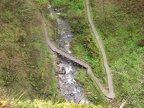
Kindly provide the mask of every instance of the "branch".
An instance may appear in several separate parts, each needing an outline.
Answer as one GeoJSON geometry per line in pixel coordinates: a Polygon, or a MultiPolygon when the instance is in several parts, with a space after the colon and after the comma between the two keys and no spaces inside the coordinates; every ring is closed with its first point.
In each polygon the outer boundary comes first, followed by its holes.
{"type": "Polygon", "coordinates": [[[123,108],[125,106],[126,102],[127,101],[123,102],[119,108],[123,108]]]}

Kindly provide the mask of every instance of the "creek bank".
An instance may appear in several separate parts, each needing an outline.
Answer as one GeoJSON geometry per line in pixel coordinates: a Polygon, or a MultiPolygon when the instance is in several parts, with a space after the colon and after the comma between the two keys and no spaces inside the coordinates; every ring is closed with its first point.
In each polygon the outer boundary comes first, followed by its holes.
{"type": "MultiPolygon", "coordinates": [[[[84,90],[78,85],[74,78],[74,76],[77,70],[76,68],[71,61],[65,58],[61,57],[61,61],[59,65],[58,63],[59,70],[58,71],[58,82],[59,88],[61,92],[64,96],[68,102],[69,102],[73,101],[77,103],[86,103],[88,104],[89,102],[85,96],[82,94],[84,94],[84,90]]],[[[59,31],[61,31],[60,38],[58,38],[56,42],[61,50],[62,50],[68,53],[73,53],[70,50],[70,43],[72,40],[74,36],[72,33],[71,33],[69,24],[64,20],[62,19],[61,18],[59,23],[58,26],[59,31]]]]}
{"type": "MultiPolygon", "coordinates": [[[[72,101],[76,103],[85,103],[89,104],[90,102],[84,95],[84,90],[78,84],[75,80],[74,78],[76,71],[77,71],[76,66],[73,65],[73,62],[61,56],[59,56],[60,58],[60,63],[58,63],[57,68],[58,68],[57,72],[57,76],[59,89],[65,98],[68,102],[72,102],[72,101]]],[[[58,31],[60,31],[59,35],[55,42],[59,47],[62,51],[69,53],[72,53],[70,49],[70,43],[72,40],[74,36],[71,31],[70,25],[67,23],[66,19],[62,19],[58,18],[57,20],[58,26],[58,31]]],[[[50,18],[54,18],[54,17],[53,13],[58,14],[62,14],[59,12],[57,13],[53,11],[54,10],[50,7],[52,6],[48,6],[50,16],[52,17],[50,18]]]]}

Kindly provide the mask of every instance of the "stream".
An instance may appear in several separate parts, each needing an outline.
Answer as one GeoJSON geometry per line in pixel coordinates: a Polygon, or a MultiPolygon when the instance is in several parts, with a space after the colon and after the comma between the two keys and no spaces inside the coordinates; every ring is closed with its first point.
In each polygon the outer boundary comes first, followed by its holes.
{"type": "MultiPolygon", "coordinates": [[[[73,64],[73,62],[61,56],[60,57],[60,63],[57,65],[58,69],[57,73],[58,83],[59,89],[62,94],[68,102],[72,102],[72,101],[76,103],[84,103],[89,104],[90,102],[84,95],[84,89],[80,87],[80,85],[75,81],[74,77],[77,71],[76,65],[75,67],[73,64]]],[[[72,53],[70,49],[70,43],[73,39],[74,35],[71,31],[70,25],[68,23],[65,19],[60,19],[60,17],[57,21],[58,25],[58,31],[60,31],[59,37],[57,38],[56,43],[59,47],[59,49],[63,50],[63,51],[68,53],[72,53]]],[[[50,5],[49,4],[48,8],[50,16],[53,18],[53,13],[58,14],[58,15],[62,13],[57,13],[53,11],[50,5]]]]}

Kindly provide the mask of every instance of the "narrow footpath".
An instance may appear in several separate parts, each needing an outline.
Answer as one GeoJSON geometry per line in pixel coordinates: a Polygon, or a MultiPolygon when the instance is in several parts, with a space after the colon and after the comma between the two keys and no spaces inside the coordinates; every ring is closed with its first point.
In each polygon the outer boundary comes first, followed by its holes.
{"type": "Polygon", "coordinates": [[[108,93],[109,97],[110,97],[114,98],[115,96],[115,94],[113,88],[112,75],[111,75],[109,66],[107,60],[106,53],[105,53],[102,41],[100,38],[101,37],[97,34],[99,33],[97,32],[92,20],[90,13],[89,0],[86,0],[87,14],[88,20],[91,26],[93,32],[96,38],[98,43],[103,57],[103,61],[104,65],[107,75],[108,80],[109,94],[108,93]]]}
{"type": "Polygon", "coordinates": [[[41,14],[41,17],[42,21],[45,34],[46,38],[46,41],[50,49],[54,52],[63,56],[64,57],[68,58],[69,60],[73,61],[86,68],[89,75],[90,73],[91,76],[97,84],[98,85],[100,89],[107,98],[113,99],[114,97],[114,96],[110,91],[110,94],[100,82],[98,78],[96,77],[95,76],[92,71],[92,70],[88,63],[85,62],[77,58],[72,55],[70,55],[70,54],[63,51],[57,48],[51,43],[47,30],[47,25],[46,25],[44,16],[41,14]]]}

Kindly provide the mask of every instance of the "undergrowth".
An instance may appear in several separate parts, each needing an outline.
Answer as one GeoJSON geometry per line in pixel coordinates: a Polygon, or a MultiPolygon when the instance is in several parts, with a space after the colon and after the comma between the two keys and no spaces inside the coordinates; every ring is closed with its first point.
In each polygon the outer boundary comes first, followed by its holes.
{"type": "Polygon", "coordinates": [[[59,103],[60,102],[53,103],[53,102],[49,100],[50,101],[42,100],[34,99],[36,100],[31,101],[33,100],[26,100],[24,101],[20,100],[22,101],[18,100],[11,100],[11,103],[7,101],[1,100],[0,101],[1,105],[0,103],[0,107],[7,108],[104,108],[100,105],[97,105],[97,106],[90,104],[91,105],[85,104],[77,104],[73,102],[69,103],[65,102],[59,103]]]}
{"type": "Polygon", "coordinates": [[[91,6],[91,14],[93,18],[93,21],[100,35],[103,40],[110,67],[111,67],[111,71],[113,75],[114,85],[116,96],[115,103],[118,103],[118,101],[126,100],[127,102],[127,108],[141,108],[144,106],[143,93],[144,80],[143,82],[144,73],[143,75],[144,67],[143,69],[144,63],[143,64],[144,56],[144,43],[144,35],[143,37],[144,32],[143,19],[144,13],[142,10],[144,9],[144,5],[143,1],[139,0],[138,1],[132,0],[128,1],[122,0],[121,1],[107,0],[101,1],[103,0],[90,0],[91,6]]]}
{"type": "MultiPolygon", "coordinates": [[[[94,23],[103,41],[107,56],[109,65],[111,69],[112,75],[113,73],[114,86],[116,94],[116,98],[113,102],[113,106],[118,107],[124,99],[127,101],[127,107],[132,108],[130,107],[141,108],[144,104],[144,102],[142,98],[143,94],[143,70],[143,58],[144,60],[143,51],[144,42],[143,37],[144,32],[143,23],[143,19],[144,11],[143,13],[144,5],[141,0],[136,1],[132,0],[128,2],[123,0],[122,1],[106,0],[90,0],[91,11],[91,15],[94,23]]],[[[62,1],[64,0],[52,0],[52,5],[59,11],[67,13],[66,17],[69,22],[71,26],[71,29],[75,36],[73,42],[71,43],[73,52],[77,57],[82,59],[89,63],[91,66],[96,77],[98,77],[103,84],[106,84],[106,76],[105,71],[103,66],[102,57],[95,39],[90,28],[90,26],[87,20],[85,2],[85,0],[73,0],[75,1],[68,0],[62,1]]],[[[95,91],[99,89],[91,89],[96,87],[86,73],[81,73],[85,70],[81,70],[77,74],[76,78],[83,87],[87,92],[91,92],[95,95],[87,95],[88,99],[95,103],[96,100],[101,101],[104,99],[102,97],[98,97],[100,100],[93,98],[96,96],[101,96],[95,91]]]]}
{"type": "Polygon", "coordinates": [[[54,66],[52,57],[48,49],[48,47],[45,41],[45,37],[42,24],[40,17],[39,9],[47,8],[48,1],[47,0],[43,1],[39,0],[35,1],[35,2],[31,0],[20,0],[22,1],[16,0],[13,1],[9,0],[1,0],[0,3],[0,58],[0,88],[4,89],[7,93],[5,94],[10,94],[15,96],[15,94],[19,93],[24,92],[23,96],[20,98],[25,99],[36,99],[34,98],[43,99],[50,99],[55,100],[57,95],[57,87],[56,80],[54,72],[54,66]]]}

